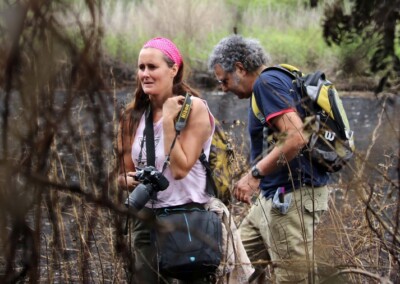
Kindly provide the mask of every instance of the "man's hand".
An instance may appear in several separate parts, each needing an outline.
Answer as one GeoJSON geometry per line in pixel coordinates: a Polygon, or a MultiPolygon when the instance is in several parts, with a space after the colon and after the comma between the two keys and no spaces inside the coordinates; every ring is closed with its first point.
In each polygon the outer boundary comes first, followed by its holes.
{"type": "Polygon", "coordinates": [[[254,194],[258,193],[260,180],[259,179],[255,179],[251,174],[252,173],[249,173],[244,176],[235,184],[234,193],[235,198],[240,201],[250,204],[251,203],[251,199],[254,194]]]}

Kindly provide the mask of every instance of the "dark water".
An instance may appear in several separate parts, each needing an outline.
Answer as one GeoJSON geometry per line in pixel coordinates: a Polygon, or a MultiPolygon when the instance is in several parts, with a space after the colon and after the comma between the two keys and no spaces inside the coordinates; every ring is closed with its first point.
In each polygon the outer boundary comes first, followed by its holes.
{"type": "MultiPolygon", "coordinates": [[[[400,118],[399,114],[400,100],[400,95],[394,96],[386,100],[384,108],[383,104],[384,100],[367,93],[354,96],[343,96],[342,100],[348,116],[351,127],[355,134],[355,142],[358,156],[365,158],[373,165],[382,166],[391,162],[393,166],[393,173],[396,166],[399,150],[399,135],[400,118]]],[[[71,139],[71,133],[76,133],[77,128],[81,127],[83,135],[89,139],[93,139],[94,135],[99,129],[95,127],[97,119],[102,119],[102,149],[112,148],[115,137],[112,132],[113,124],[113,111],[122,107],[133,97],[129,90],[119,90],[116,94],[116,106],[113,106],[112,98],[113,94],[103,94],[107,99],[102,111],[93,110],[93,102],[81,99],[75,99],[70,109],[71,118],[70,122],[72,126],[60,132],[71,139]],[[95,115],[96,111],[102,115],[95,115]],[[78,120],[80,125],[76,125],[78,120]]],[[[235,149],[246,157],[249,152],[249,142],[247,132],[247,112],[250,100],[240,100],[233,94],[227,94],[206,92],[202,95],[207,101],[210,108],[215,117],[221,122],[225,130],[231,133],[232,142],[235,146],[235,149]]],[[[56,96],[56,104],[62,109],[66,94],[60,92],[56,96]]],[[[18,100],[14,100],[11,108],[15,110],[20,109],[18,100]]],[[[67,149],[60,151],[60,155],[71,155],[71,151],[67,149]]],[[[5,111],[0,104],[0,112],[5,111]]],[[[100,107],[101,103],[97,103],[100,107]]]]}

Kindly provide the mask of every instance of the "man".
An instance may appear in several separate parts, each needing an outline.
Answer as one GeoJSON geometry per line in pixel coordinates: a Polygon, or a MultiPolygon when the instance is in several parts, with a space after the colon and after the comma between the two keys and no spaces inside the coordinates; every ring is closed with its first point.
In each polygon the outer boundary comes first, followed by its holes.
{"type": "Polygon", "coordinates": [[[214,73],[224,92],[232,92],[240,99],[255,99],[266,123],[262,123],[256,116],[250,105],[248,127],[251,143],[251,154],[252,168],[235,184],[235,197],[240,201],[250,204],[253,196],[260,189],[260,194],[240,226],[242,240],[249,256],[252,261],[262,260],[266,261],[271,260],[273,265],[276,283],[307,283],[315,280],[313,250],[314,230],[323,212],[328,209],[328,174],[320,169],[313,167],[309,160],[302,152],[308,141],[308,136],[304,129],[302,118],[306,115],[300,103],[300,96],[293,85],[291,77],[278,70],[263,71],[268,65],[268,57],[258,41],[244,38],[238,35],[233,35],[221,40],[214,49],[209,60],[209,67],[214,73]]]}

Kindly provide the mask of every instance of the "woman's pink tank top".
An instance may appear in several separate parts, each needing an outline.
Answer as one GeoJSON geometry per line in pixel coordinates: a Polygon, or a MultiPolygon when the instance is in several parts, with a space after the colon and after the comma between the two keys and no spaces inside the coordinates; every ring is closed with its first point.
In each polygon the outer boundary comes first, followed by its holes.
{"type": "MultiPolygon", "coordinates": [[[[186,177],[180,180],[174,180],[168,166],[163,174],[169,181],[169,186],[166,190],[157,192],[157,200],[150,200],[146,205],[146,207],[157,208],[176,206],[194,202],[203,204],[208,202],[210,198],[205,189],[206,185],[206,172],[199,159],[196,162],[186,177]]],[[[136,168],[143,168],[146,163],[146,143],[144,142],[142,148],[143,133],[145,126],[145,114],[143,114],[137,129],[133,143],[131,156],[136,168]],[[139,161],[139,155],[141,151],[141,161],[139,161]]],[[[158,122],[154,123],[155,157],[155,167],[161,172],[166,156],[164,152],[163,123],[163,117],[158,122]]],[[[208,159],[212,138],[215,128],[214,118],[209,110],[209,114],[212,128],[212,134],[203,145],[204,152],[208,159]]],[[[204,101],[206,105],[208,104],[204,101]]]]}

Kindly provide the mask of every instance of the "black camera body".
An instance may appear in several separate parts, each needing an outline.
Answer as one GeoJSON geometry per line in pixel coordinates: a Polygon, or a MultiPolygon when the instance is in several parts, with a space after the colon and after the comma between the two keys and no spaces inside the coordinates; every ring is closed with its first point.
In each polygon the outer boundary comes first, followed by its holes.
{"type": "Polygon", "coordinates": [[[141,182],[136,187],[130,194],[125,203],[129,207],[131,207],[137,211],[141,210],[150,199],[155,196],[157,192],[165,190],[169,186],[169,182],[166,177],[153,166],[148,166],[136,172],[135,179],[141,182]]]}

